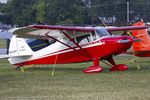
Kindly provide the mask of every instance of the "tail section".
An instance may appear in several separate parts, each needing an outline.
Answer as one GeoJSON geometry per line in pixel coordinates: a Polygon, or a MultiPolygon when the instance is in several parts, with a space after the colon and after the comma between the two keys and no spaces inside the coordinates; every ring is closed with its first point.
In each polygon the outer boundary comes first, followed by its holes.
{"type": "Polygon", "coordinates": [[[12,32],[0,32],[0,59],[5,58],[16,57],[27,56],[31,56],[33,52],[26,42],[23,38],[17,38],[14,34],[13,36],[12,32]]]}
{"type": "MultiPolygon", "coordinates": [[[[134,42],[132,48],[133,51],[135,56],[143,57],[147,57],[150,56],[150,39],[147,29],[143,29],[139,30],[134,30],[132,31],[132,35],[137,38],[140,39],[140,42],[134,42]]],[[[141,22],[138,22],[132,25],[135,26],[144,26],[145,25],[143,21],[139,21],[141,22]]]]}
{"type": "Polygon", "coordinates": [[[13,36],[10,43],[9,52],[9,56],[11,57],[15,57],[28,56],[32,56],[33,51],[31,49],[23,38],[18,38],[15,36],[13,36]]]}

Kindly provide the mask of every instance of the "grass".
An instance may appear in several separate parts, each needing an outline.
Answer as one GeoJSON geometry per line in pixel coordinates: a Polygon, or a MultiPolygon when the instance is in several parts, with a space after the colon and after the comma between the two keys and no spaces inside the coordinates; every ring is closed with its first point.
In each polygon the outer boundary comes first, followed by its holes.
{"type": "Polygon", "coordinates": [[[141,68],[140,70],[137,69],[136,64],[127,61],[132,58],[130,57],[132,56],[118,56],[117,58],[116,56],[117,63],[123,63],[128,65],[129,66],[129,70],[124,72],[109,72],[108,69],[109,67],[103,64],[101,65],[104,66],[104,70],[102,73],[94,74],[86,74],[82,73],[82,70],[87,67],[91,65],[92,63],[67,64],[63,65],[56,65],[54,76],[51,75],[53,68],[54,65],[40,65],[32,66],[34,67],[28,69],[23,73],[24,72],[14,70],[13,66],[9,64],[6,60],[0,60],[0,100],[143,100],[150,100],[150,94],[149,96],[150,90],[150,74],[149,59],[147,58],[138,58],[137,61],[141,68]]]}
{"type": "Polygon", "coordinates": [[[0,48],[6,48],[7,42],[5,39],[0,39],[0,48]]]}

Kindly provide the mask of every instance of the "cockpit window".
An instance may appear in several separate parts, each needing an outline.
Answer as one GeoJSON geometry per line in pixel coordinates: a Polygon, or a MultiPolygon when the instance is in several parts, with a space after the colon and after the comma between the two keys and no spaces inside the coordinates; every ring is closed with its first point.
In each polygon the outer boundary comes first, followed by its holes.
{"type": "Polygon", "coordinates": [[[102,37],[103,36],[110,36],[110,34],[106,29],[102,28],[97,28],[96,31],[98,35],[98,36],[102,37]]]}
{"type": "Polygon", "coordinates": [[[96,39],[96,35],[94,31],[92,31],[92,35],[91,33],[93,41],[97,40],[96,39]]]}
{"type": "Polygon", "coordinates": [[[27,42],[29,46],[30,46],[33,51],[37,51],[42,49],[50,45],[55,43],[57,41],[53,40],[49,40],[35,39],[28,39],[27,42]]]}
{"type": "Polygon", "coordinates": [[[77,37],[76,38],[78,44],[85,44],[92,41],[90,34],[86,34],[88,35],[85,35],[77,37]]]}

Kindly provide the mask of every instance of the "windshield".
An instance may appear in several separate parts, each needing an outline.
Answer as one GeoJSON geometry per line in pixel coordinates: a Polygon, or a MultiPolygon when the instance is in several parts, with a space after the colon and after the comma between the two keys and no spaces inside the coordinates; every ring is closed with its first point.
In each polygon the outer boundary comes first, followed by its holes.
{"type": "Polygon", "coordinates": [[[102,37],[103,36],[110,36],[110,33],[104,28],[97,28],[96,31],[98,35],[98,36],[102,37]]]}

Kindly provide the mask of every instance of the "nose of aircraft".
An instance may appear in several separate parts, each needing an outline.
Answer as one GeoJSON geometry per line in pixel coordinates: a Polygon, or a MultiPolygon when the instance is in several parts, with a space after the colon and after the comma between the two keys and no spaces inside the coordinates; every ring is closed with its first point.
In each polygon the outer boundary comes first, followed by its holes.
{"type": "Polygon", "coordinates": [[[131,42],[131,45],[134,41],[134,39],[132,37],[128,36],[121,36],[119,40],[117,40],[117,43],[123,44],[127,44],[125,43],[130,44],[131,42]]]}
{"type": "Polygon", "coordinates": [[[109,52],[116,54],[120,53],[127,50],[128,49],[129,49],[134,41],[134,39],[132,37],[128,36],[115,36],[111,37],[105,38],[100,41],[105,42],[105,44],[106,44],[108,49],[112,51],[109,52]]]}
{"type": "Polygon", "coordinates": [[[124,36],[115,36],[103,38],[101,41],[104,42],[111,44],[112,43],[125,44],[131,44],[135,41],[134,40],[131,36],[127,36],[123,35],[124,36]]]}

